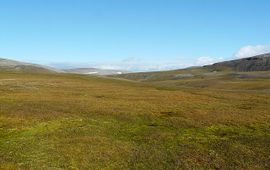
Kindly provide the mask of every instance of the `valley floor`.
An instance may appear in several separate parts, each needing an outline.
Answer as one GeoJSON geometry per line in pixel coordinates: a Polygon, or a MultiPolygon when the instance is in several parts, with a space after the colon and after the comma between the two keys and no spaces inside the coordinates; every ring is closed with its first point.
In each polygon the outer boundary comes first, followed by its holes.
{"type": "Polygon", "coordinates": [[[226,84],[225,90],[218,90],[222,85],[218,83],[214,88],[203,88],[194,86],[190,88],[179,87],[173,88],[167,85],[163,88],[162,84],[157,85],[106,78],[66,74],[36,74],[0,72],[0,169],[270,169],[270,86],[269,79],[255,79],[249,82],[235,80],[226,84]],[[248,89],[240,91],[238,87],[247,86],[242,83],[248,83],[248,89]]]}

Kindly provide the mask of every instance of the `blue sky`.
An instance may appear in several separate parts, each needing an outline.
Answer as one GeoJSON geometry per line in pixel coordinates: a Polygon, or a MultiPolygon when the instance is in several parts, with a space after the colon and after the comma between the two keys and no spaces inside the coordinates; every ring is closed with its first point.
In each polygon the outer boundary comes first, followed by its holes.
{"type": "Polygon", "coordinates": [[[250,55],[266,52],[270,52],[269,42],[270,38],[270,25],[269,0],[0,0],[0,57],[61,67],[92,67],[133,70],[138,71],[175,69],[193,65],[201,65],[223,60],[246,57],[250,55]]]}

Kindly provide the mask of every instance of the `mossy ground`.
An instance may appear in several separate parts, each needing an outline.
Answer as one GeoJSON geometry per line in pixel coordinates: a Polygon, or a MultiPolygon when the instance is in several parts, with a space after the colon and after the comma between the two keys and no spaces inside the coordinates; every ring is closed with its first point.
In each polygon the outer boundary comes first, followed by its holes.
{"type": "MultiPolygon", "coordinates": [[[[269,90],[270,86],[268,79],[253,80],[249,85],[250,90],[239,90],[233,86],[233,90],[229,90],[230,83],[226,85],[226,90],[219,90],[219,85],[214,88],[176,88],[153,86],[148,84],[136,83],[105,78],[59,74],[41,74],[11,73],[1,72],[0,80],[0,169],[270,169],[270,93],[261,90],[269,90]]],[[[232,80],[238,83],[237,87],[244,86],[245,81],[232,80]]]]}

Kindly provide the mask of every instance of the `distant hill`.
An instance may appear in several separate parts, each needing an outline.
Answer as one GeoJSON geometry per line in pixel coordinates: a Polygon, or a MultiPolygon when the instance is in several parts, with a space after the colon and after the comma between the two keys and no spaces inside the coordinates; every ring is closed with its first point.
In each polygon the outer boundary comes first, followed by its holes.
{"type": "Polygon", "coordinates": [[[28,63],[21,62],[13,60],[6,59],[0,58],[0,71],[8,71],[25,72],[42,73],[48,73],[59,72],[56,69],[41,65],[28,63]]]}
{"type": "Polygon", "coordinates": [[[13,60],[0,58],[0,71],[7,71],[24,72],[43,73],[60,73],[58,72],[65,73],[83,74],[90,75],[116,75],[129,73],[130,72],[119,70],[109,70],[105,69],[89,68],[80,68],[70,69],[60,70],[50,67],[42,65],[35,64],[22,62],[13,60]]]}
{"type": "Polygon", "coordinates": [[[94,75],[116,75],[129,73],[127,71],[117,70],[109,70],[105,69],[89,68],[77,68],[75,69],[67,69],[63,70],[64,72],[69,73],[81,74],[94,75]]]}
{"type": "MultiPolygon", "coordinates": [[[[113,77],[132,80],[145,82],[160,81],[172,80],[176,81],[181,79],[185,79],[199,77],[213,77],[222,76],[225,74],[229,74],[239,72],[244,72],[249,73],[253,76],[252,72],[261,71],[270,71],[270,54],[265,54],[252,57],[222,62],[211,65],[207,65],[202,67],[191,67],[183,69],[166,71],[152,72],[130,73],[131,74],[114,75],[113,77]]],[[[256,74],[256,76],[261,76],[265,77],[265,76],[269,77],[269,73],[261,75],[256,74]]],[[[240,76],[238,74],[234,74],[235,77],[240,76]]]]}
{"type": "Polygon", "coordinates": [[[204,67],[215,70],[216,71],[220,71],[228,69],[230,69],[233,71],[243,72],[258,71],[266,71],[270,70],[270,53],[266,54],[265,54],[252,57],[235,60],[222,62],[213,64],[214,65],[204,66],[204,67]]]}

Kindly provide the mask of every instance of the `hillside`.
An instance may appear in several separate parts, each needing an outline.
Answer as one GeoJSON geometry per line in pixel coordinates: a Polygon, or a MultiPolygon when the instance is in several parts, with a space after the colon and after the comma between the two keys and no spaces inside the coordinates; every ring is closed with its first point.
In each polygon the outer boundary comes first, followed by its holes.
{"type": "Polygon", "coordinates": [[[42,73],[50,73],[57,72],[57,70],[55,69],[40,65],[28,63],[21,62],[7,59],[0,58],[0,70],[5,71],[22,72],[42,73]]]}
{"type": "Polygon", "coordinates": [[[227,61],[201,67],[194,67],[183,69],[167,71],[153,72],[132,73],[128,74],[116,75],[112,77],[132,80],[144,82],[148,82],[169,81],[167,80],[176,81],[190,79],[198,78],[203,79],[203,78],[226,77],[237,78],[241,77],[241,78],[264,77],[270,77],[270,54],[266,54],[237,60],[227,61]]]}
{"type": "MultiPolygon", "coordinates": [[[[231,84],[226,85],[227,90],[211,88],[205,89],[200,87],[191,89],[181,88],[177,90],[173,88],[158,88],[149,84],[117,80],[109,78],[68,74],[39,74],[0,72],[0,169],[270,169],[270,95],[266,90],[269,89],[269,79],[261,78],[250,81],[238,79],[233,80],[227,79],[231,84]],[[234,86],[246,88],[238,89],[234,86]]],[[[223,82],[217,78],[216,83],[223,82]]]]}
{"type": "Polygon", "coordinates": [[[242,72],[262,71],[270,71],[270,52],[269,54],[265,54],[252,57],[235,60],[222,62],[214,64],[209,66],[204,66],[207,68],[209,68],[217,71],[221,71],[225,69],[229,69],[233,71],[242,72]]]}

